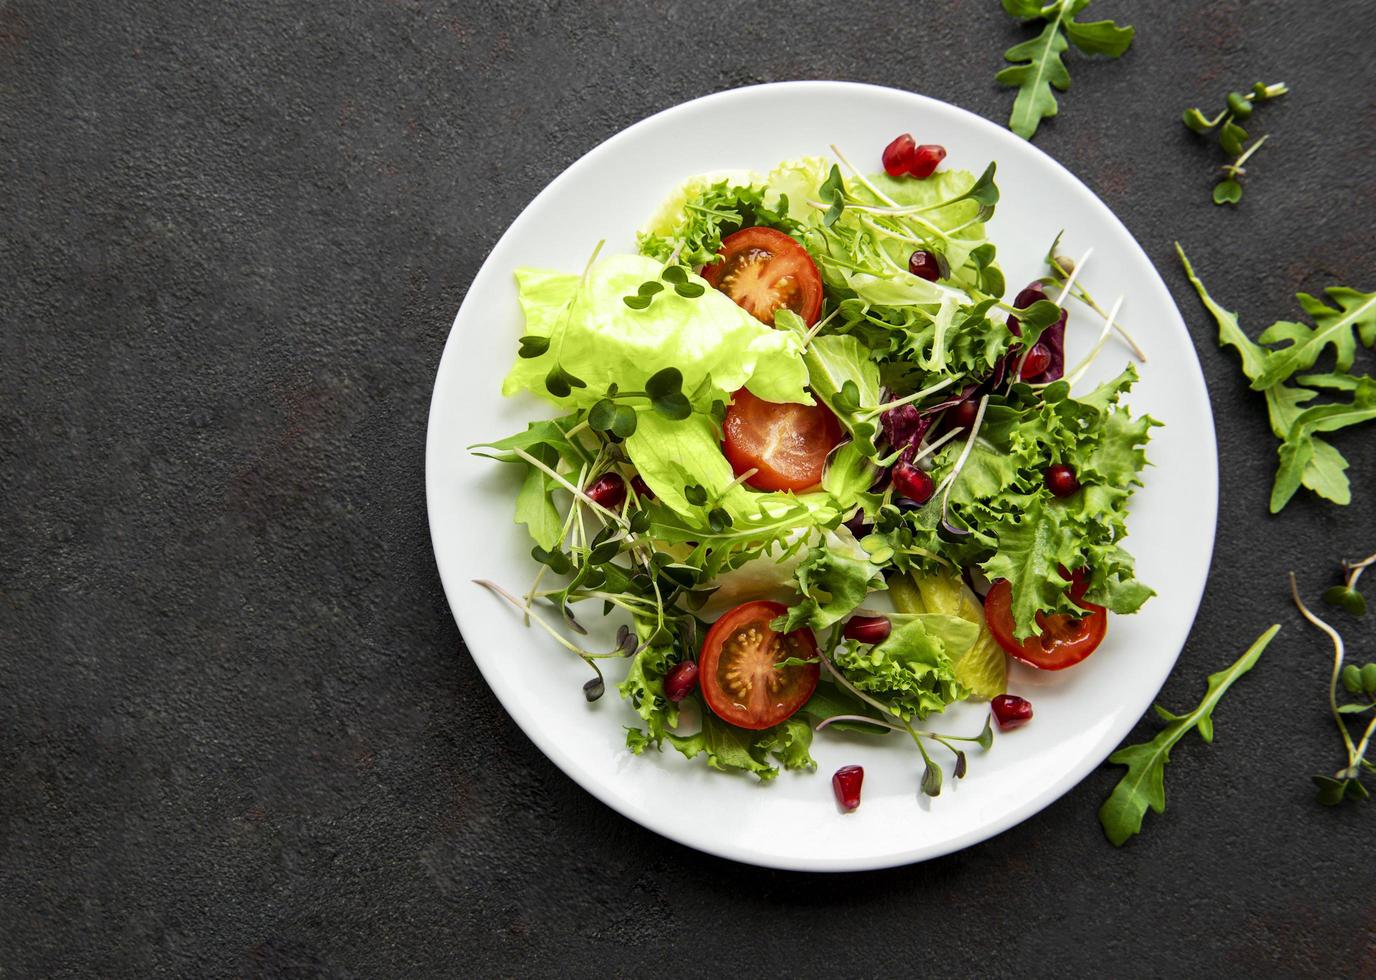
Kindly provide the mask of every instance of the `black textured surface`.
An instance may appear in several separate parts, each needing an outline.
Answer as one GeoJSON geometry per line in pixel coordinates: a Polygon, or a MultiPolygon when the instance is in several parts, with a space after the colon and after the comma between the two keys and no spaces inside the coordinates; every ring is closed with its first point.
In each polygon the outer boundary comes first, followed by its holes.
{"type": "MultiPolygon", "coordinates": [[[[993,83],[1003,49],[1025,35],[993,3],[547,3],[0,0],[0,494],[0,976],[251,976],[840,974],[1376,975],[1376,803],[1328,811],[1313,804],[1308,774],[1337,767],[1341,748],[1324,707],[1325,645],[1289,608],[1283,573],[1296,568],[1312,594],[1332,579],[1334,556],[1376,550],[1376,455],[1370,430],[1336,439],[1352,461],[1358,502],[1343,510],[1302,497],[1277,519],[1265,515],[1274,454],[1261,400],[1247,391],[1176,266],[1169,243],[1181,238],[1210,285],[1251,330],[1295,312],[1291,293],[1339,282],[1375,289],[1376,31],[1368,2],[1096,3],[1140,30],[1122,62],[1073,63],[1074,86],[1036,144],[1071,166],[1126,222],[1164,272],[1196,337],[1220,428],[1222,514],[1211,583],[1191,639],[1161,699],[1179,708],[1272,620],[1286,625],[1271,651],[1219,708],[1217,744],[1181,743],[1168,777],[1169,810],[1121,852],[1104,843],[1094,813],[1118,775],[1106,767],[1024,825],[953,857],[886,873],[825,877],[763,872],[702,856],[629,824],[577,788],[528,744],[481,681],[448,614],[430,554],[422,486],[423,435],[433,372],[455,308],[495,237],[544,184],[594,144],[644,115],[707,92],[773,79],[841,77],[914,88],[1003,121],[1013,96],[993,83]],[[1217,154],[1182,130],[1178,111],[1258,78],[1288,80],[1294,93],[1259,114],[1274,137],[1257,159],[1241,209],[1217,210],[1206,201],[1217,154]]],[[[1370,621],[1350,635],[1358,653],[1375,654],[1370,621]]]]}

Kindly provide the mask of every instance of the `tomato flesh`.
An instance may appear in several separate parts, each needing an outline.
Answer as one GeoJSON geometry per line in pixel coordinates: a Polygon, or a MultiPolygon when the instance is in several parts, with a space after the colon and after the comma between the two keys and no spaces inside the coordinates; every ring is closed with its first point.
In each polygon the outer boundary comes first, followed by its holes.
{"type": "Polygon", "coordinates": [[[1043,633],[1020,641],[1014,637],[1014,622],[1011,610],[1011,584],[1006,580],[998,580],[985,598],[985,617],[991,632],[998,643],[1009,655],[1035,668],[1046,670],[1060,670],[1082,661],[1097,649],[1106,634],[1107,614],[1104,607],[1085,602],[1071,594],[1075,604],[1086,611],[1086,615],[1078,618],[1065,614],[1036,614],[1036,623],[1043,633]]]}
{"type": "Polygon", "coordinates": [[[817,659],[817,646],[812,632],[805,628],[783,635],[770,628],[770,622],[788,612],[784,605],[768,601],[752,601],[733,608],[714,623],[705,638],[698,662],[701,694],[712,712],[719,718],[739,728],[759,730],[774,726],[796,713],[814,693],[821,669],[818,663],[780,667],[774,665],[787,658],[817,659]]]}
{"type": "Polygon", "coordinates": [[[708,282],[762,322],[773,326],[775,311],[786,307],[799,316],[809,326],[816,323],[820,315],[824,297],[821,276],[814,261],[803,246],[790,236],[771,228],[758,226],[740,230],[724,239],[718,253],[722,258],[704,267],[702,275],[708,282]]]}
{"type": "Polygon", "coordinates": [[[801,491],[820,483],[828,454],[842,441],[843,433],[838,421],[820,400],[813,406],[790,403],[773,403],[757,398],[744,388],[735,393],[723,423],[723,451],[738,477],[753,469],[755,473],[745,481],[748,486],[767,491],[801,491]]]}

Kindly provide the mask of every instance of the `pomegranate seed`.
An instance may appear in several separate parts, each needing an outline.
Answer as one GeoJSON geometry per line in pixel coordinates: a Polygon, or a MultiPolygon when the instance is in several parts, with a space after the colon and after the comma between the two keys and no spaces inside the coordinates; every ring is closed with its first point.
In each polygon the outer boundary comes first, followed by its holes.
{"type": "Polygon", "coordinates": [[[832,778],[832,783],[837,802],[843,810],[848,812],[856,810],[859,805],[864,772],[862,767],[857,765],[850,765],[837,769],[832,778]]]}
{"type": "Polygon", "coordinates": [[[973,424],[979,408],[973,399],[967,399],[948,409],[945,415],[945,424],[947,429],[961,428],[968,431],[973,424]]]}
{"type": "Polygon", "coordinates": [[[899,462],[892,470],[892,485],[899,495],[919,505],[926,503],[933,495],[935,487],[932,477],[916,466],[905,462],[899,462]]]}
{"type": "Polygon", "coordinates": [[[608,472],[584,488],[584,493],[596,503],[610,510],[615,510],[621,506],[626,497],[626,489],[624,480],[618,473],[608,472]]]}
{"type": "Polygon", "coordinates": [[[912,163],[915,150],[915,142],[910,134],[905,133],[894,139],[885,149],[882,156],[883,165],[886,173],[893,177],[898,177],[907,172],[912,163]]]}
{"type": "Polygon", "coordinates": [[[848,621],[843,631],[843,636],[861,643],[870,644],[876,644],[881,642],[889,636],[891,631],[891,622],[886,616],[855,616],[848,621]]]}
{"type": "Polygon", "coordinates": [[[698,666],[694,661],[686,660],[673,666],[666,675],[664,683],[665,693],[669,700],[676,703],[683,700],[696,689],[698,681],[698,666]]]}
{"type": "Polygon", "coordinates": [[[1046,468],[1044,472],[1044,481],[1047,488],[1055,496],[1059,498],[1069,497],[1081,487],[1074,471],[1070,466],[1062,464],[1055,464],[1046,468]]]}
{"type": "Polygon", "coordinates": [[[912,253],[909,262],[909,269],[910,273],[920,278],[933,282],[937,281],[940,277],[939,263],[935,255],[929,251],[917,250],[912,253]]]}
{"type": "Polygon", "coordinates": [[[908,173],[915,178],[924,179],[930,176],[948,153],[942,145],[924,144],[917,147],[912,157],[912,161],[909,166],[908,173]]]}
{"type": "Polygon", "coordinates": [[[1044,344],[1038,343],[1031,348],[1024,359],[1020,377],[1024,380],[1030,380],[1044,373],[1050,365],[1051,359],[1051,352],[1044,344]]]}
{"type": "Polygon", "coordinates": [[[1001,731],[1007,731],[1020,727],[1028,722],[1033,716],[1032,704],[1024,698],[1015,695],[1003,694],[995,697],[990,701],[992,712],[1001,731]]]}
{"type": "Polygon", "coordinates": [[[642,478],[638,474],[631,479],[631,486],[640,500],[653,500],[655,495],[642,478]]]}

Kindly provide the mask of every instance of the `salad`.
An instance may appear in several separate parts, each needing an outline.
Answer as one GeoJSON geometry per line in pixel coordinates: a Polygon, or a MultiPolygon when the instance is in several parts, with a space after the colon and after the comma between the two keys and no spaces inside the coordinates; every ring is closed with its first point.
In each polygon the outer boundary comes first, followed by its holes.
{"type": "MultiPolygon", "coordinates": [[[[639,718],[625,733],[634,754],[670,748],[715,767],[773,778],[780,769],[815,769],[811,740],[828,727],[913,742],[921,756],[921,791],[938,795],[946,763],[963,777],[971,744],[988,750],[993,732],[934,732],[934,717],[956,701],[987,700],[1002,730],[1030,720],[1032,705],[1006,691],[1008,656],[1043,670],[1065,669],[1093,654],[1109,628],[1108,613],[1133,614],[1151,596],[1123,545],[1129,501],[1139,481],[1153,419],[1132,414],[1123,399],[1137,377],[1133,363],[1096,388],[1078,384],[1115,329],[1136,345],[1076,279],[1085,265],[1061,258],[1053,241],[1046,275],[1015,293],[1011,302],[986,227],[1000,199],[994,162],[979,174],[940,167],[946,150],[901,136],[883,152],[884,172],[865,176],[841,155],[785,161],[773,170],[692,177],[675,190],[639,231],[636,254],[604,254],[599,243],[581,271],[522,268],[515,275],[526,328],[502,394],[533,393],[559,413],[472,451],[521,469],[514,516],[532,538],[533,582],[511,589],[483,581],[590,668],[586,699],[604,696],[612,662],[625,664],[617,689],[639,718]],[[1065,341],[1071,299],[1099,337],[1084,361],[1067,365],[1065,341]],[[584,620],[600,614],[622,620],[612,649],[590,647],[584,620]]],[[[858,806],[861,769],[847,766],[832,781],[843,809],[858,806]]]]}

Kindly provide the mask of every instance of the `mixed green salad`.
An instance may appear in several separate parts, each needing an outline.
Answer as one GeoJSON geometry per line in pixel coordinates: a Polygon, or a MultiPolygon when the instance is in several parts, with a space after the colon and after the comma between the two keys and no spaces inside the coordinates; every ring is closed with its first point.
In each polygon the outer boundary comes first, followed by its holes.
{"type": "MultiPolygon", "coordinates": [[[[1134,577],[1132,556],[1122,547],[1129,499],[1140,480],[1152,418],[1132,415],[1122,400],[1138,375],[1130,362],[1114,379],[1083,391],[1076,385],[1118,324],[1076,281],[1080,269],[1050,250],[1047,275],[1005,300],[1005,282],[985,227],[1000,199],[993,162],[980,174],[937,168],[946,151],[903,136],[884,151],[885,172],[869,176],[819,157],[788,161],[769,172],[694,177],[675,190],[639,233],[637,254],[592,254],[582,272],[523,268],[515,274],[526,328],[502,394],[532,393],[554,404],[559,414],[473,451],[521,468],[515,518],[533,540],[534,580],[523,592],[484,582],[591,667],[587,699],[605,694],[604,662],[630,661],[617,690],[640,717],[625,738],[635,754],[670,746],[687,756],[768,779],[785,769],[816,768],[809,749],[815,732],[828,727],[914,740],[923,760],[922,791],[938,794],[947,758],[964,775],[967,743],[989,747],[993,728],[957,736],[929,731],[927,719],[959,700],[993,700],[993,719],[1010,729],[1032,717],[1029,703],[1005,692],[1007,655],[1042,669],[1066,668],[1092,653],[1105,635],[1108,611],[1133,614],[1154,593],[1134,577]],[[1082,363],[1064,363],[1070,299],[1078,300],[1099,340],[1082,363]],[[624,619],[612,650],[586,646],[585,609],[624,619]]],[[[858,783],[836,774],[837,799],[858,802],[858,783]]]]}

